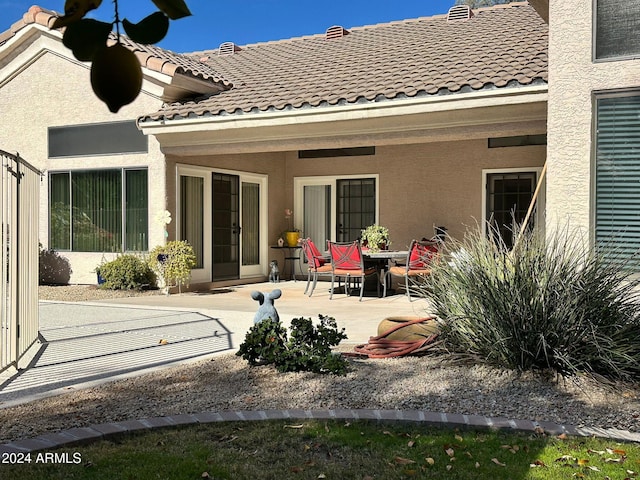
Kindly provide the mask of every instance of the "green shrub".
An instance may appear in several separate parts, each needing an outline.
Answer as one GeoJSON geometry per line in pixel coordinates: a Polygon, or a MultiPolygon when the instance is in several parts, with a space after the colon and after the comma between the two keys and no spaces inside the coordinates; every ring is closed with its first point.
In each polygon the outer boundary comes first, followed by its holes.
{"type": "Polygon", "coordinates": [[[155,276],[146,262],[142,259],[135,255],[129,254],[119,256],[113,260],[102,264],[96,269],[98,274],[105,280],[101,288],[116,290],[136,289],[155,284],[155,276]]]}
{"type": "Polygon", "coordinates": [[[149,265],[163,282],[165,287],[176,286],[180,288],[184,285],[188,286],[191,276],[191,271],[196,265],[196,257],[193,249],[189,243],[185,241],[171,241],[162,246],[156,246],[149,254],[149,265]]]}
{"type": "Polygon", "coordinates": [[[340,341],[347,338],[343,328],[339,332],[334,318],[319,315],[320,322],[318,326],[314,326],[310,318],[294,318],[291,323],[291,335],[288,337],[286,328],[278,321],[267,319],[256,324],[250,329],[236,354],[249,362],[250,365],[259,365],[274,364],[279,372],[308,371],[319,373],[332,373],[338,375],[346,375],[347,367],[347,362],[342,356],[331,351],[331,347],[338,345],[340,341]]]}
{"type": "Polygon", "coordinates": [[[492,364],[522,370],[550,368],[565,376],[587,371],[613,378],[632,378],[640,374],[640,305],[637,288],[640,281],[625,270],[625,264],[586,247],[580,239],[561,229],[546,238],[539,232],[526,232],[516,241],[514,249],[510,251],[497,235],[484,235],[479,228],[468,233],[463,242],[448,241],[447,251],[456,253],[433,267],[432,274],[417,290],[430,299],[436,314],[444,320],[441,336],[451,351],[471,353],[492,364]]]}

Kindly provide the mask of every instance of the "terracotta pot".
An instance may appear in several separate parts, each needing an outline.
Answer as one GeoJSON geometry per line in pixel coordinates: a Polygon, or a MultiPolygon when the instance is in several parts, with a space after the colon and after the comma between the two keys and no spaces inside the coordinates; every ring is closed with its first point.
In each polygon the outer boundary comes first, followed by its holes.
{"type": "Polygon", "coordinates": [[[298,243],[300,236],[299,232],[286,232],[286,238],[287,244],[289,247],[293,247],[298,245],[298,243]]]}
{"type": "Polygon", "coordinates": [[[378,335],[382,335],[392,329],[406,322],[406,327],[400,328],[388,335],[386,338],[391,340],[406,341],[410,341],[421,340],[439,332],[437,324],[434,320],[425,320],[424,322],[413,324],[408,323],[421,317],[405,316],[395,316],[383,319],[378,326],[378,335]]]}

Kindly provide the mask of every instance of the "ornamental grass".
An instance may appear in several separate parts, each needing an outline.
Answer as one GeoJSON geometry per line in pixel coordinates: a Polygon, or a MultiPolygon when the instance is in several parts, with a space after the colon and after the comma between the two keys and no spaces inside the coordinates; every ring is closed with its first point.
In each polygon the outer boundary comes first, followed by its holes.
{"type": "Polygon", "coordinates": [[[564,376],[588,373],[615,379],[634,379],[640,372],[640,306],[638,286],[639,278],[630,267],[630,261],[606,246],[599,249],[586,247],[584,239],[564,227],[545,236],[538,230],[526,230],[522,233],[514,233],[514,248],[509,248],[498,233],[487,225],[488,235],[479,227],[468,231],[463,241],[447,240],[443,259],[433,267],[431,276],[414,288],[419,294],[428,297],[436,314],[443,320],[442,338],[446,347],[451,351],[470,354],[490,364],[523,371],[551,369],[564,376]]]}

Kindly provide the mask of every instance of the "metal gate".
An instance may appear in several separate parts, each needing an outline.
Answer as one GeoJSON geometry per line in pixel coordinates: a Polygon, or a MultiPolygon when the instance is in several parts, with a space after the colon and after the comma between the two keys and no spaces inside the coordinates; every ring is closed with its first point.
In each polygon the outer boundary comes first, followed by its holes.
{"type": "Polygon", "coordinates": [[[0,196],[0,366],[0,373],[10,367],[22,368],[21,361],[30,348],[36,344],[39,335],[38,304],[38,234],[39,190],[42,173],[18,156],[0,150],[1,169],[0,196]]]}

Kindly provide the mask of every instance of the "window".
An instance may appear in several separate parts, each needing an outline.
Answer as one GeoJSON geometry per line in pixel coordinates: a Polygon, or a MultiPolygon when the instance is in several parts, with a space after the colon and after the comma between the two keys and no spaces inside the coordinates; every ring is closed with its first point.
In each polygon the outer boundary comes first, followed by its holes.
{"type": "Polygon", "coordinates": [[[505,137],[488,138],[488,148],[514,147],[538,145],[547,145],[547,134],[539,134],[537,135],[528,135],[505,137]]]}
{"type": "Polygon", "coordinates": [[[595,0],[595,59],[628,58],[640,56],[640,20],[640,2],[625,0],[595,0]]]}
{"type": "Polygon", "coordinates": [[[148,153],[148,139],[137,127],[135,121],[116,122],[82,125],[54,127],[48,128],[48,138],[49,158],[76,156],[88,156],[133,153],[148,153]]]}
{"type": "Polygon", "coordinates": [[[108,170],[73,171],[50,173],[49,178],[49,202],[50,248],[69,251],[92,252],[147,251],[148,247],[148,182],[146,169],[112,169],[108,170]]]}
{"type": "Polygon", "coordinates": [[[611,250],[615,250],[620,259],[631,259],[640,249],[640,95],[600,97],[596,99],[595,202],[595,237],[596,245],[611,250]]]}
{"type": "Polygon", "coordinates": [[[298,151],[298,158],[303,159],[328,158],[338,157],[359,156],[366,156],[375,155],[375,146],[369,146],[367,147],[337,148],[329,149],[304,150],[298,151]]]}

